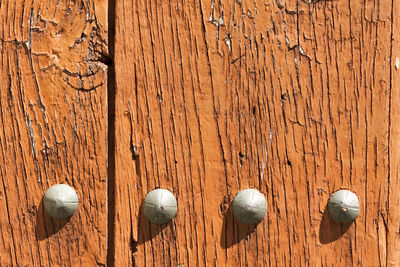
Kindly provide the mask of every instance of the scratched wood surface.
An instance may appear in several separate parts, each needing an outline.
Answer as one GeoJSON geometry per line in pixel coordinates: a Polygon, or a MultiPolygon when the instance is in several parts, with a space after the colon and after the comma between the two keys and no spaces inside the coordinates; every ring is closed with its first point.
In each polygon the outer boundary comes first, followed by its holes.
{"type": "Polygon", "coordinates": [[[0,65],[0,266],[105,266],[107,243],[107,116],[107,67],[101,62],[107,52],[107,1],[101,0],[79,1],[38,1],[4,0],[0,2],[0,44],[1,48],[0,65]],[[76,188],[80,201],[79,210],[68,220],[53,220],[43,209],[42,198],[46,189],[58,183],[66,183],[76,188]]]}
{"type": "Polygon", "coordinates": [[[399,120],[399,74],[395,64],[399,47],[399,3],[393,0],[299,1],[247,1],[157,1],[117,1],[115,9],[115,72],[116,84],[115,107],[115,238],[114,266],[259,266],[400,266],[398,231],[399,227],[399,164],[400,132],[396,126],[399,120]],[[266,195],[268,214],[258,226],[239,225],[234,219],[229,206],[237,191],[248,187],[257,188],[266,195]],[[156,187],[169,188],[178,198],[177,218],[165,226],[152,225],[144,219],[141,207],[144,195],[156,187]],[[359,218],[353,224],[341,226],[331,221],[325,210],[330,193],[342,188],[350,189],[358,195],[361,207],[359,218]]]}

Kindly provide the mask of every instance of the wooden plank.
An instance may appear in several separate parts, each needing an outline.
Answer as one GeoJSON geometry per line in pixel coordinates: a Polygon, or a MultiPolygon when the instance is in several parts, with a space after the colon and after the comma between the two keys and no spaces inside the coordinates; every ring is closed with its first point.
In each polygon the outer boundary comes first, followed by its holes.
{"type": "Polygon", "coordinates": [[[204,266],[397,266],[399,259],[396,247],[399,213],[397,148],[391,149],[397,142],[398,93],[394,90],[399,76],[393,70],[395,54],[398,50],[393,37],[399,35],[399,9],[392,0],[374,1],[222,1],[120,1],[116,3],[115,65],[116,75],[115,213],[115,266],[204,266]],[[265,194],[268,202],[268,214],[264,221],[255,227],[240,225],[233,218],[228,206],[237,192],[248,187],[258,188],[265,194]],[[169,188],[178,198],[178,215],[172,223],[162,226],[150,225],[143,216],[141,205],[145,194],[156,187],[169,188]],[[342,226],[331,221],[325,210],[329,194],[341,188],[348,188],[359,196],[361,207],[359,218],[352,225],[342,226]]]}
{"type": "Polygon", "coordinates": [[[107,115],[107,95],[106,86],[107,68],[101,61],[107,51],[107,1],[101,0],[79,1],[35,1],[8,0],[0,2],[0,43],[1,47],[0,68],[0,207],[0,266],[105,266],[107,245],[107,115]],[[42,198],[46,189],[58,183],[66,183],[76,188],[80,201],[79,210],[68,220],[54,220],[43,209],[42,198]]]}
{"type": "Polygon", "coordinates": [[[400,156],[400,130],[397,124],[400,120],[400,106],[398,101],[400,98],[400,93],[398,89],[400,84],[400,35],[398,34],[400,27],[400,1],[392,1],[392,21],[391,58],[391,67],[390,116],[389,123],[390,127],[389,138],[389,160],[390,172],[388,188],[389,192],[386,218],[387,222],[387,229],[388,233],[387,238],[387,243],[390,248],[387,257],[387,266],[400,266],[400,258],[398,255],[398,251],[400,251],[400,238],[399,234],[400,224],[400,210],[397,208],[400,204],[400,182],[399,178],[400,170],[399,160],[400,156]]]}

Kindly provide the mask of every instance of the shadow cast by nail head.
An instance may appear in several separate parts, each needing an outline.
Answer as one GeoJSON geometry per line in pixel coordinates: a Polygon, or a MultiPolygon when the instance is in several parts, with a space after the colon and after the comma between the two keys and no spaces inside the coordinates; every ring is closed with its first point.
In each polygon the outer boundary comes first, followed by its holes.
{"type": "Polygon", "coordinates": [[[71,217],[70,217],[63,219],[55,219],[50,216],[45,210],[44,208],[43,199],[42,199],[38,208],[38,210],[36,220],[36,233],[37,237],[39,240],[43,240],[48,238],[60,231],[69,221],[71,217]]]}
{"type": "Polygon", "coordinates": [[[326,205],[324,212],[320,225],[319,232],[319,240],[321,244],[327,244],[335,241],[342,237],[347,231],[349,229],[353,222],[347,223],[339,223],[333,220],[329,214],[328,210],[326,205]]]}
{"type": "Polygon", "coordinates": [[[223,225],[221,231],[220,243],[221,247],[225,249],[229,248],[243,240],[248,238],[252,233],[254,233],[258,224],[244,224],[237,221],[234,217],[232,210],[232,203],[231,203],[225,214],[223,218],[223,225]]]}
{"type": "Polygon", "coordinates": [[[151,240],[162,232],[167,228],[171,228],[172,223],[173,219],[167,223],[163,224],[156,224],[152,223],[148,220],[144,214],[143,207],[143,202],[140,207],[140,209],[138,219],[138,231],[137,235],[138,239],[137,241],[132,241],[135,243],[134,246],[143,244],[151,240]]]}

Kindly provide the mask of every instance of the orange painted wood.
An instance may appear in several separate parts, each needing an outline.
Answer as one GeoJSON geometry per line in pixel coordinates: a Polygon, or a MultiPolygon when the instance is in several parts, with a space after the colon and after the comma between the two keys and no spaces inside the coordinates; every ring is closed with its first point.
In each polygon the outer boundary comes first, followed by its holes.
{"type": "Polygon", "coordinates": [[[9,0],[0,2],[0,43],[1,47],[0,108],[0,266],[105,266],[107,254],[110,266],[399,266],[399,180],[400,132],[396,126],[400,118],[398,85],[400,81],[399,28],[400,4],[393,0],[373,1],[185,1],[119,1],[110,5],[104,0],[78,1],[34,1],[30,3],[9,0]],[[249,187],[260,189],[267,198],[268,214],[258,226],[245,226],[234,221],[230,205],[237,191],[249,187]],[[66,183],[76,188],[80,199],[80,209],[68,220],[53,220],[43,211],[42,196],[49,187],[58,183],[66,183]],[[170,224],[159,226],[150,224],[143,216],[142,205],[145,194],[158,186],[171,190],[178,199],[178,215],[170,224]],[[329,194],[341,188],[347,188],[359,195],[361,207],[359,218],[352,224],[340,225],[333,222],[325,211],[329,194]],[[115,23],[115,41],[113,36],[114,69],[107,75],[107,13],[114,15],[109,20],[115,23]],[[107,148],[107,125],[115,121],[111,133],[111,146],[107,148]],[[111,188],[107,197],[107,161],[111,188]],[[107,98],[107,79],[116,83],[108,85],[111,98],[107,98]],[[107,217],[107,199],[112,210],[107,217]],[[107,239],[107,224],[112,231],[107,239]]]}
{"type": "Polygon", "coordinates": [[[399,148],[400,133],[397,126],[399,119],[399,75],[395,63],[399,47],[399,3],[393,0],[351,1],[154,1],[117,1],[115,11],[115,75],[116,81],[115,112],[115,266],[271,266],[400,266],[398,241],[399,217],[399,148]],[[229,206],[237,191],[249,187],[260,189],[267,198],[268,213],[264,221],[255,227],[240,225],[234,220],[229,206]],[[152,225],[143,216],[141,205],[146,193],[158,186],[171,190],[178,199],[178,215],[170,224],[162,226],[152,225]],[[348,188],[359,196],[361,207],[359,218],[353,224],[342,226],[331,221],[325,210],[329,194],[341,188],[348,188]]]}
{"type": "Polygon", "coordinates": [[[0,2],[0,44],[1,48],[0,65],[0,266],[105,266],[107,246],[107,94],[106,88],[107,68],[101,61],[107,50],[107,1],[101,0],[79,1],[36,1],[6,0],[0,2]],[[80,200],[78,211],[69,219],[61,220],[52,219],[43,209],[42,197],[47,189],[58,183],[65,183],[75,187],[80,200]]]}
{"type": "Polygon", "coordinates": [[[390,129],[388,138],[389,142],[388,146],[389,152],[389,164],[390,168],[389,175],[389,183],[388,187],[389,193],[386,210],[387,226],[387,240],[386,240],[388,248],[387,261],[387,266],[395,266],[399,265],[400,260],[397,252],[400,251],[400,238],[399,234],[400,224],[400,211],[398,207],[400,206],[400,185],[399,181],[400,167],[400,129],[397,124],[400,120],[400,107],[399,103],[400,95],[400,91],[398,90],[400,83],[400,35],[398,34],[400,27],[400,2],[396,1],[393,1],[392,6],[392,25],[391,25],[393,33],[391,43],[391,71],[390,110],[390,122],[389,120],[390,129]]]}

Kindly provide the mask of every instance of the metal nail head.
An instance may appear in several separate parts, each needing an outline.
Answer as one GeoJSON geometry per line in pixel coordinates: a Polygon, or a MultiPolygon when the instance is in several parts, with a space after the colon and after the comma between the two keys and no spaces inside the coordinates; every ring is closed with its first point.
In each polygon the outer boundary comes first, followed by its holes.
{"type": "Polygon", "coordinates": [[[348,223],[352,221],[358,217],[359,213],[359,201],[357,195],[352,192],[348,190],[340,190],[332,194],[328,202],[328,212],[332,218],[336,221],[340,223],[348,223]]]}
{"type": "Polygon", "coordinates": [[[78,196],[73,188],[65,184],[60,184],[53,186],[47,190],[44,196],[43,201],[44,207],[51,217],[58,219],[62,219],[66,218],[70,216],[77,210],[78,206],[78,196]]]}
{"type": "Polygon", "coordinates": [[[177,202],[174,196],[169,190],[165,189],[155,189],[148,193],[144,201],[144,214],[147,219],[151,222],[155,224],[163,224],[168,222],[176,216],[177,210],[177,202]]]}
{"type": "Polygon", "coordinates": [[[255,189],[244,189],[237,194],[233,200],[232,209],[234,215],[237,220],[245,224],[256,224],[260,222],[264,217],[267,210],[265,197],[262,193],[255,189]]]}

